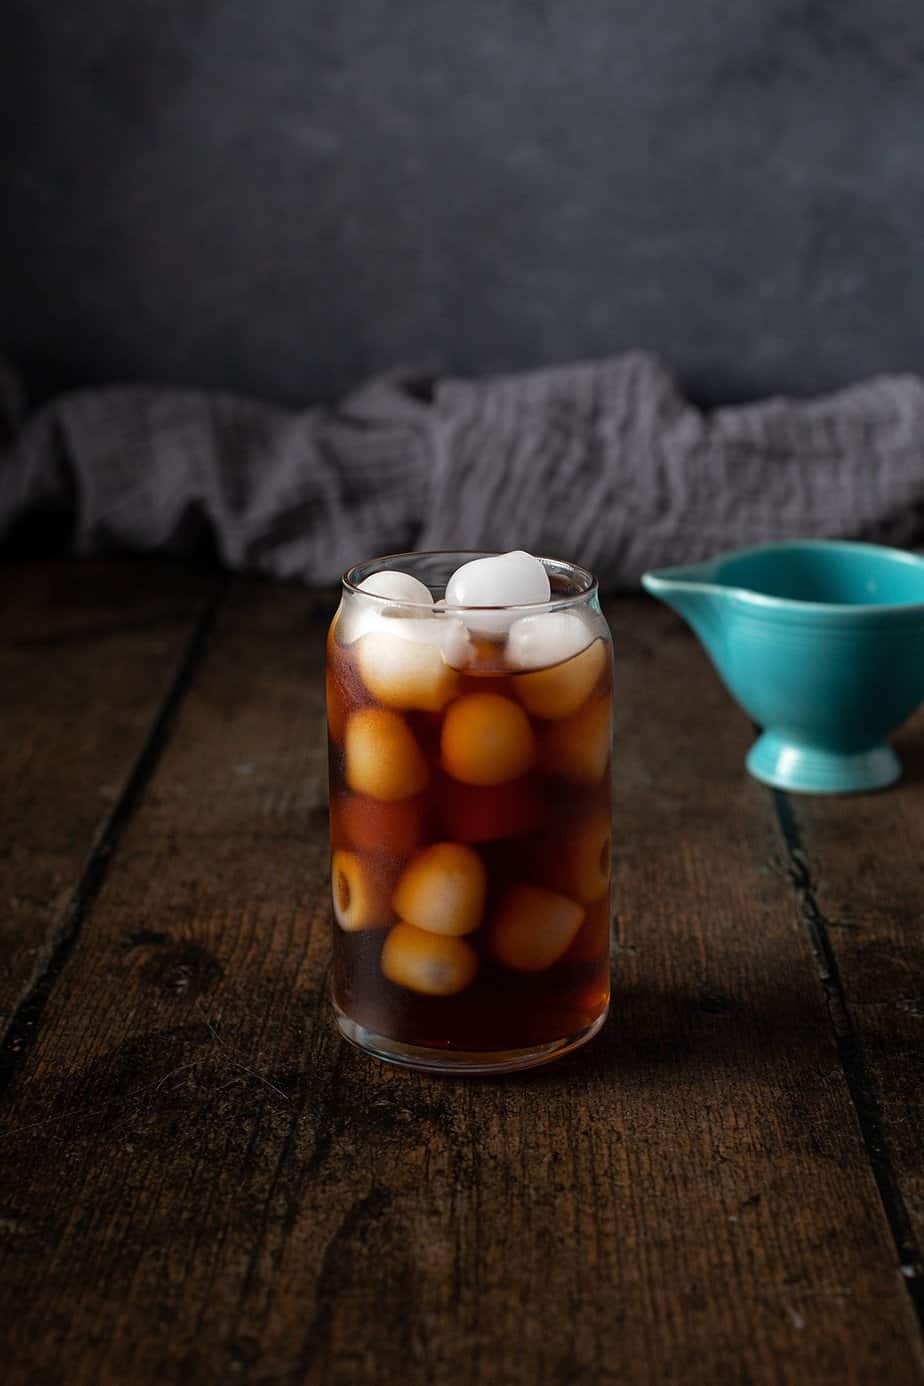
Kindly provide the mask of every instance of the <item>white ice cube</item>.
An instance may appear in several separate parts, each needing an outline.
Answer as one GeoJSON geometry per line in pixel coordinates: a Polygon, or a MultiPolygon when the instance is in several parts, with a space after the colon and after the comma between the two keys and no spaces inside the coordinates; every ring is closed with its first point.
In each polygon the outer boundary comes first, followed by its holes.
{"type": "Polygon", "coordinates": [[[463,669],[469,664],[474,653],[474,646],[465,622],[458,618],[447,618],[439,623],[443,628],[441,644],[442,656],[445,662],[454,669],[463,669]]]}
{"type": "Polygon", "coordinates": [[[339,644],[346,646],[352,645],[368,631],[378,625],[379,617],[375,608],[381,604],[370,601],[359,595],[351,594],[341,602],[336,632],[336,637],[339,644]]]}
{"type": "Polygon", "coordinates": [[[358,584],[359,590],[378,597],[413,605],[420,605],[430,608],[433,604],[432,595],[426,585],[410,574],[393,570],[382,570],[371,575],[358,584]]]}
{"type": "MultiPolygon", "coordinates": [[[[505,607],[548,602],[551,594],[548,576],[540,561],[524,551],[513,551],[505,554],[473,560],[456,570],[446,588],[446,607],[505,607]]],[[[465,623],[474,635],[497,638],[505,634],[515,617],[506,611],[493,612],[481,610],[465,612],[465,623]]]]}
{"type": "Polygon", "coordinates": [[[356,647],[358,668],[363,682],[375,698],[387,707],[439,712],[456,692],[459,676],[443,657],[443,641],[446,622],[435,618],[381,617],[360,638],[356,647]]]}
{"type": "Polygon", "coordinates": [[[507,665],[518,670],[540,669],[555,665],[573,657],[591,643],[594,634],[581,616],[573,612],[556,612],[552,611],[518,618],[510,627],[505,652],[507,665]]]}
{"type": "Polygon", "coordinates": [[[377,628],[381,620],[396,620],[417,619],[431,615],[433,605],[432,594],[424,584],[409,574],[391,570],[383,570],[373,574],[358,585],[358,590],[343,601],[341,608],[341,619],[338,625],[338,640],[345,645],[353,644],[369,631],[377,628]]]}

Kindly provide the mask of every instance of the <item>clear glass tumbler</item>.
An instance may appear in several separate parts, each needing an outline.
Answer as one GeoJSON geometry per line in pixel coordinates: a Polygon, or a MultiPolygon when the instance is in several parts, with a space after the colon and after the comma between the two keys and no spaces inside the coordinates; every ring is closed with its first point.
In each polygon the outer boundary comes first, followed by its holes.
{"type": "Polygon", "coordinates": [[[409,573],[424,583],[438,603],[453,572],[477,553],[409,553],[368,561],[348,570],[327,643],[333,957],[332,995],[339,1028],[347,1040],[381,1059],[432,1070],[482,1074],[526,1068],[558,1057],[591,1039],[604,1022],[609,1002],[612,644],[591,574],[567,563],[542,558],[552,589],[548,604],[500,608],[419,607],[362,592],[358,584],[383,569],[409,573]]]}

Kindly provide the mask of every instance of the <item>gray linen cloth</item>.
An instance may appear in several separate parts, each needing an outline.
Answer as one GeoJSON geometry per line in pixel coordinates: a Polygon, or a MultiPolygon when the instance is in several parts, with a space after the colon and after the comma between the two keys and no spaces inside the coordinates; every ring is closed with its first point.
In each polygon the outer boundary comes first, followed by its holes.
{"type": "Polygon", "coordinates": [[[686,400],[659,360],[639,352],[609,359],[480,380],[423,380],[398,372],[371,382],[335,406],[297,412],[225,394],[135,386],[82,390],[52,401],[17,428],[14,418],[15,380],[8,370],[0,381],[0,410],[7,403],[0,468],[0,543],[18,521],[40,507],[68,507],[73,517],[72,547],[83,555],[116,549],[190,551],[209,534],[227,566],[321,585],[361,558],[408,548],[525,549],[577,561],[594,570],[605,588],[633,587],[645,568],[698,559],[724,549],[788,537],[848,537],[914,547],[924,544],[924,382],[913,376],[889,376],[805,402],[782,399],[703,412],[686,400]]]}

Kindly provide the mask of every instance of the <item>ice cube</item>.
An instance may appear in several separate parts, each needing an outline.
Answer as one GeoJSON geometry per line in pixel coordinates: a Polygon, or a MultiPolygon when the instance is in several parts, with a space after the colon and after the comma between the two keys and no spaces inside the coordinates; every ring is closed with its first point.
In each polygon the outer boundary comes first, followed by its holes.
{"type": "Polygon", "coordinates": [[[612,735],[611,718],[611,701],[609,697],[596,697],[573,714],[550,723],[542,739],[540,763],[548,773],[564,776],[580,783],[594,785],[603,781],[609,762],[612,735]]]}
{"type": "Polygon", "coordinates": [[[494,957],[505,966],[520,972],[533,973],[543,971],[559,960],[572,944],[585,917],[585,906],[559,893],[529,884],[519,884],[508,888],[490,928],[489,947],[494,957]]]}
{"type": "Polygon", "coordinates": [[[345,733],[346,783],[355,792],[387,803],[415,797],[425,789],[429,780],[429,771],[426,760],[409,727],[397,712],[381,708],[361,708],[350,716],[345,733]]]}
{"type": "Polygon", "coordinates": [[[485,899],[487,878],[485,867],[477,853],[470,847],[455,842],[439,842],[426,847],[405,869],[393,894],[393,907],[402,920],[424,930],[448,936],[459,936],[471,933],[480,926],[485,899]]]}
{"type": "Polygon", "coordinates": [[[506,661],[510,667],[520,670],[545,668],[559,664],[577,654],[592,642],[593,635],[587,623],[576,612],[554,611],[519,618],[510,626],[505,653],[506,661]]]}
{"type": "Polygon", "coordinates": [[[611,917],[609,893],[587,907],[584,921],[565,957],[568,962],[579,962],[602,961],[607,957],[610,943],[610,923],[611,917]]]}
{"type": "Polygon", "coordinates": [[[387,926],[395,919],[390,897],[394,889],[389,868],[378,856],[367,859],[354,852],[340,850],[334,852],[331,865],[331,882],[334,914],[338,923],[343,930],[350,932],[387,926]]]}
{"type": "Polygon", "coordinates": [[[552,719],[566,717],[576,712],[594,690],[607,665],[606,648],[582,617],[572,612],[548,612],[516,621],[510,631],[505,649],[506,664],[517,671],[512,680],[514,692],[526,709],[535,716],[552,719]]]}
{"type": "Polygon", "coordinates": [[[382,603],[372,601],[359,594],[352,594],[342,601],[336,631],[336,638],[338,643],[344,646],[353,645],[369,631],[375,628],[381,621],[380,608],[382,603]]]}
{"type": "Polygon", "coordinates": [[[448,618],[438,622],[442,628],[441,650],[443,659],[452,669],[462,670],[471,663],[475,650],[469,631],[464,621],[458,618],[448,618]]]}
{"type": "MultiPolygon", "coordinates": [[[[548,602],[551,594],[548,576],[540,561],[524,551],[513,551],[504,554],[473,560],[461,566],[451,577],[446,589],[446,607],[505,607],[548,602]]],[[[465,622],[472,634],[496,638],[503,637],[516,617],[506,611],[493,612],[481,610],[465,613],[465,622]]]]}
{"type": "Polygon", "coordinates": [[[337,641],[345,646],[353,644],[384,620],[416,620],[429,616],[433,608],[432,595],[424,584],[409,574],[390,570],[384,570],[373,574],[358,585],[357,592],[346,597],[341,605],[337,629],[337,641]]]}
{"type": "Polygon", "coordinates": [[[378,635],[388,637],[395,636],[402,640],[441,648],[444,663],[457,671],[464,668],[472,661],[474,647],[467,627],[462,619],[447,612],[444,600],[440,599],[430,610],[437,614],[437,619],[426,619],[426,612],[422,610],[412,617],[404,607],[392,614],[389,610],[380,614],[380,619],[365,619],[361,631],[361,636],[373,631],[378,635]]]}
{"type": "Polygon", "coordinates": [[[432,595],[426,585],[410,574],[394,570],[383,570],[371,575],[358,584],[359,590],[378,597],[407,604],[432,607],[433,601],[432,595]]]}
{"type": "Polygon", "coordinates": [[[458,684],[458,675],[443,657],[442,643],[444,622],[437,619],[395,618],[382,618],[362,636],[357,645],[357,662],[361,678],[373,696],[387,707],[439,712],[454,695],[458,684]]]}
{"type": "Polygon", "coordinates": [[[516,779],[530,769],[536,757],[535,737],[527,716],[517,703],[498,694],[489,692],[468,694],[452,703],[444,717],[441,735],[441,755],[444,769],[455,779],[469,785],[494,786],[516,779]]]}
{"type": "Polygon", "coordinates": [[[396,985],[430,996],[450,996],[470,985],[476,976],[479,965],[479,955],[464,938],[432,933],[401,921],[387,935],[380,957],[380,965],[385,976],[396,985]]]}

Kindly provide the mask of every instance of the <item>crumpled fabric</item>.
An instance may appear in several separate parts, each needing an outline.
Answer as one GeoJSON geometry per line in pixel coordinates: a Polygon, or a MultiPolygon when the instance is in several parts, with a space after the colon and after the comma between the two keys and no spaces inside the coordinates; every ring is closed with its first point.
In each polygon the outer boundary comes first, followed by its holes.
{"type": "Polygon", "coordinates": [[[633,588],[647,568],[694,561],[728,549],[797,536],[851,538],[917,548],[924,544],[924,382],[912,375],[886,376],[808,401],[778,399],[704,412],[687,400],[661,362],[635,351],[615,358],[482,379],[425,379],[400,370],[366,384],[336,405],[295,411],[223,393],[139,386],[87,389],[63,395],[19,422],[15,374],[6,367],[0,375],[0,543],[36,511],[67,511],[73,551],[87,555],[122,550],[191,553],[210,541],[227,568],[327,585],[360,559],[412,548],[526,549],[590,567],[605,589],[633,588]]]}

